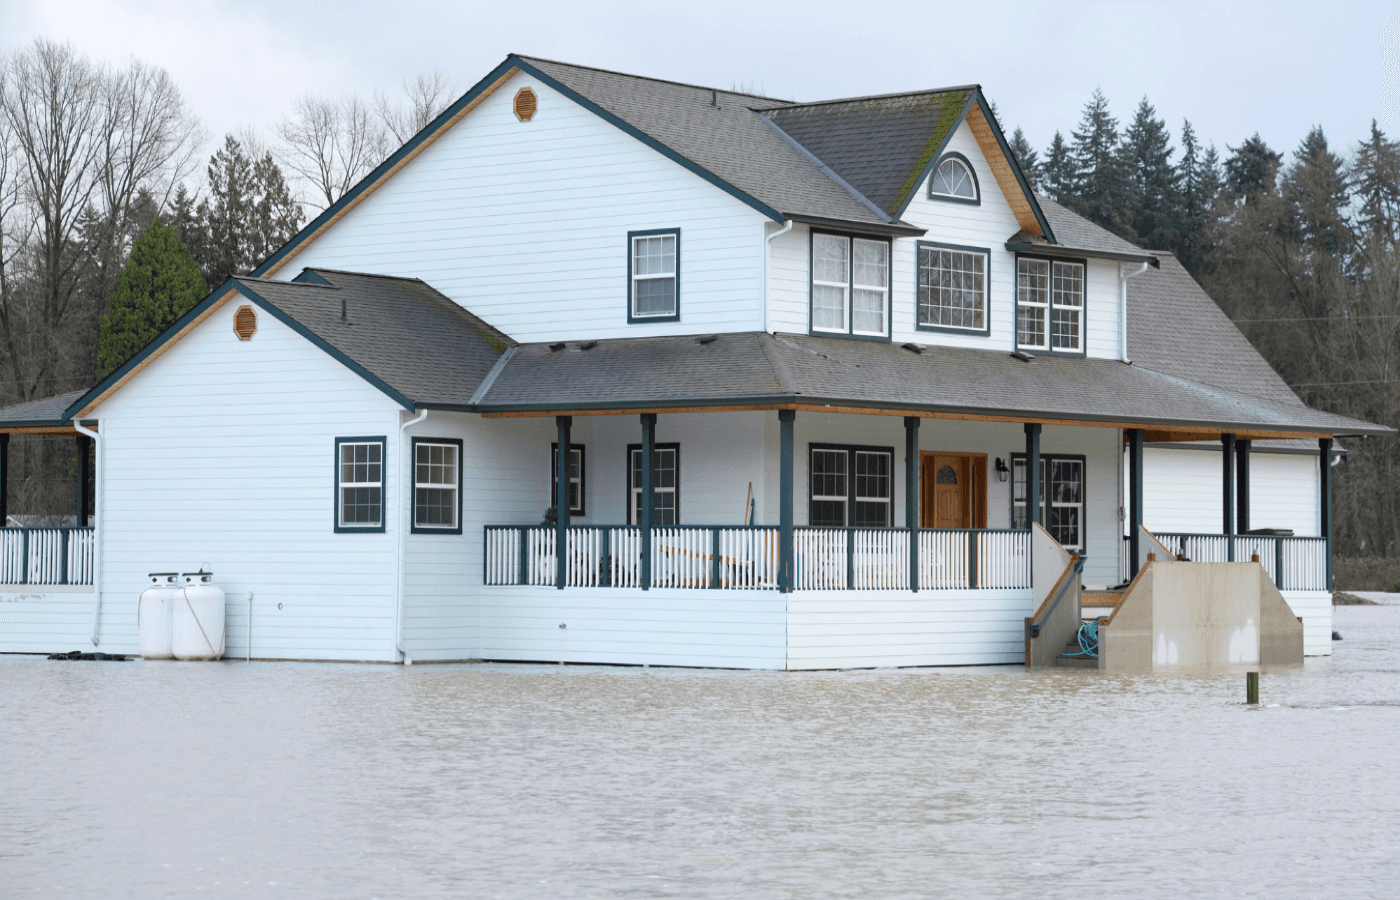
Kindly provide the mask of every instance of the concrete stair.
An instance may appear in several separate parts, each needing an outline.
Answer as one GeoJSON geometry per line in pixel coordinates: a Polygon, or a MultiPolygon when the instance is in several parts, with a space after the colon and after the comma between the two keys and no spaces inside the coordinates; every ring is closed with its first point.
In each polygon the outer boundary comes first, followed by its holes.
{"type": "MultiPolygon", "coordinates": [[[[1093,669],[1098,669],[1098,659],[1094,657],[1085,657],[1076,655],[1081,651],[1076,637],[1068,642],[1060,656],[1056,658],[1054,665],[1058,667],[1093,669]]],[[[1087,619],[1083,621],[1093,621],[1087,619]]]]}

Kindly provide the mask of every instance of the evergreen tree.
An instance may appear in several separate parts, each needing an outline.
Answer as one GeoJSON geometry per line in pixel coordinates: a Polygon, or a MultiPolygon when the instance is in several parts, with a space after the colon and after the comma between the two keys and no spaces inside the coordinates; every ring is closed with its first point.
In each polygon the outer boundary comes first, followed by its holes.
{"type": "Polygon", "coordinates": [[[1292,218],[1298,230],[1298,238],[1309,251],[1327,258],[1335,265],[1351,248],[1353,236],[1348,220],[1349,195],[1347,174],[1343,160],[1331,152],[1321,126],[1314,126],[1303,140],[1295,154],[1295,163],[1287,172],[1284,181],[1284,195],[1291,208],[1292,218]]]}
{"type": "Polygon", "coordinates": [[[1046,153],[1045,159],[1040,168],[1040,179],[1041,189],[1053,199],[1066,205],[1075,192],[1074,170],[1069,149],[1061,133],[1057,130],[1046,153]]]}
{"type": "MultiPolygon", "coordinates": [[[[209,283],[217,286],[230,276],[249,272],[295,234],[301,225],[300,208],[292,196],[278,167],[269,153],[256,160],[249,159],[239,141],[227,134],[224,146],[212,156],[207,171],[210,195],[199,204],[193,219],[200,236],[190,242],[192,250],[198,248],[197,260],[209,283]]],[[[184,214],[189,221],[187,201],[184,214]]]]}
{"type": "Polygon", "coordinates": [[[172,324],[208,293],[207,285],[199,268],[172,229],[156,220],[133,246],[129,259],[118,277],[107,313],[101,318],[97,363],[97,377],[104,377],[119,367],[172,324]]]}
{"type": "Polygon", "coordinates": [[[1179,191],[1179,232],[1173,248],[1180,262],[1195,277],[1200,277],[1209,243],[1209,236],[1216,196],[1219,189],[1218,163],[1213,145],[1203,154],[1190,121],[1184,119],[1181,134],[1182,157],[1177,171],[1179,191]]]}
{"type": "Polygon", "coordinates": [[[1358,205],[1357,224],[1369,238],[1391,244],[1395,243],[1400,222],[1400,142],[1389,140],[1372,119],[1369,139],[1358,143],[1352,176],[1352,183],[1358,205]]]}
{"type": "Polygon", "coordinates": [[[1262,193],[1272,193],[1275,189],[1275,179],[1282,158],[1280,154],[1272,151],[1257,132],[1237,148],[1230,148],[1231,156],[1225,163],[1225,176],[1231,194],[1248,202],[1253,197],[1262,193]]]}
{"type": "Polygon", "coordinates": [[[1165,121],[1157,118],[1155,109],[1144,96],[1137,108],[1133,120],[1125,132],[1122,153],[1123,168],[1133,200],[1131,226],[1139,244],[1146,248],[1177,249],[1182,231],[1180,194],[1178,173],[1171,160],[1174,151],[1170,144],[1170,136],[1165,121]]]}
{"type": "Polygon", "coordinates": [[[1009,143],[1009,147],[1021,170],[1032,190],[1039,190],[1040,186],[1041,168],[1038,155],[1025,136],[1021,128],[1017,126],[1009,143]]]}
{"type": "Polygon", "coordinates": [[[1070,156],[1073,168],[1073,191],[1068,206],[1090,220],[1122,236],[1133,239],[1131,221],[1133,198],[1123,168],[1119,147],[1118,121],[1110,114],[1107,100],[1100,89],[1096,89],[1090,101],[1085,105],[1079,128],[1073,132],[1070,156]]]}

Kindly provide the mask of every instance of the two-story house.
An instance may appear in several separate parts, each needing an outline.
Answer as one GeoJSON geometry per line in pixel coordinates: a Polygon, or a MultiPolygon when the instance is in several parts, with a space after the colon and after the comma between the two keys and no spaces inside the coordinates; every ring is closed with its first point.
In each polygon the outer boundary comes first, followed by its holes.
{"type": "Polygon", "coordinates": [[[210,568],[229,593],[229,653],[254,657],[377,660],[489,659],[785,668],[1021,662],[1025,623],[1063,574],[1064,560],[1037,567],[1036,533],[1077,557],[1086,588],[1118,586],[1138,569],[1140,524],[1194,559],[1259,557],[1305,625],[1308,653],[1330,653],[1330,474],[1334,437],[1388,432],[1303,405],[1170,254],[1138,249],[1029,189],[979,86],[801,104],[512,55],[248,277],[230,279],[122,368],[83,395],[0,413],[0,431],[44,428],[96,435],[96,533],[57,543],[9,535],[9,575],[32,584],[41,546],[87,583],[56,593],[0,586],[0,650],[45,649],[83,635],[117,652],[135,649],[137,598],[150,571],[210,568]]]}

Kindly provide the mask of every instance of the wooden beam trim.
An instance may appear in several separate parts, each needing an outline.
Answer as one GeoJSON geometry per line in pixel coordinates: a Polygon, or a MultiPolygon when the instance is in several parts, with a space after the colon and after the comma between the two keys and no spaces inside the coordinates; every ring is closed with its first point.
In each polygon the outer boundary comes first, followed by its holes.
{"type": "Polygon", "coordinates": [[[518,67],[513,66],[416,147],[372,184],[368,186],[326,222],[300,242],[260,277],[270,278],[385,183],[491,95],[503,84],[519,72],[518,67]]]}
{"type": "Polygon", "coordinates": [[[70,426],[49,426],[47,427],[0,427],[0,434],[57,434],[78,435],[76,429],[70,426]]]}
{"type": "Polygon", "coordinates": [[[966,119],[988,164],[1001,190],[1017,219],[1019,225],[1026,231],[1044,237],[1043,230],[1012,169],[1005,157],[980,107],[974,104],[966,119]]]}

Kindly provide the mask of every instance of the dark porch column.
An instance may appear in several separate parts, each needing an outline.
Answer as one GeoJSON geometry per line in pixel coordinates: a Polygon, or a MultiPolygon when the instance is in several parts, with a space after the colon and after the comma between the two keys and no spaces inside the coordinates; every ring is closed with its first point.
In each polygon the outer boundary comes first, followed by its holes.
{"type": "Polygon", "coordinates": [[[1032,521],[1044,527],[1044,521],[1041,506],[1041,498],[1042,486],[1040,482],[1040,439],[1042,428],[1040,423],[1026,423],[1024,427],[1026,442],[1027,476],[1026,474],[1028,526],[1032,521]]]}
{"type": "Polygon", "coordinates": [[[1235,543],[1234,538],[1236,525],[1235,514],[1235,463],[1234,459],[1236,439],[1234,434],[1221,434],[1222,447],[1223,515],[1222,532],[1227,538],[1226,548],[1228,561],[1235,561],[1235,543]]]}
{"type": "Polygon", "coordinates": [[[1250,519],[1250,454],[1251,440],[1239,439],[1236,443],[1236,489],[1237,502],[1236,517],[1238,534],[1245,534],[1251,530],[1250,519]]]}
{"type": "Polygon", "coordinates": [[[557,441],[556,476],[556,543],[557,565],[556,587],[561,590],[565,588],[567,580],[567,531],[569,523],[569,504],[568,500],[569,478],[569,457],[572,416],[555,416],[558,430],[557,441]]]}
{"type": "Polygon", "coordinates": [[[87,475],[89,467],[89,462],[91,439],[83,435],[78,435],[76,439],[77,449],[76,508],[76,526],[81,527],[86,525],[86,516],[88,505],[87,475]]]}
{"type": "Polygon", "coordinates": [[[918,540],[920,523],[919,514],[920,488],[919,417],[904,417],[906,444],[906,524],[910,532],[909,582],[911,591],[917,592],[919,588],[918,579],[918,563],[919,555],[918,540]]]}
{"type": "Polygon", "coordinates": [[[781,591],[787,593],[793,591],[794,577],[794,433],[795,410],[779,410],[780,434],[780,502],[779,585],[781,591]]]}
{"type": "Polygon", "coordinates": [[[0,527],[4,527],[8,516],[8,446],[10,434],[0,434],[0,527]]]}
{"type": "Polygon", "coordinates": [[[1333,439],[1323,437],[1319,442],[1320,460],[1320,533],[1326,540],[1326,578],[1325,582],[1327,591],[1333,590],[1333,540],[1331,462],[1333,439]]]}
{"type": "Polygon", "coordinates": [[[1144,519],[1144,479],[1143,458],[1145,431],[1141,429],[1126,429],[1129,452],[1129,518],[1130,538],[1129,542],[1130,562],[1130,576],[1135,578],[1139,570],[1140,534],[1144,519]]]}
{"type": "Polygon", "coordinates": [[[641,494],[639,523],[642,533],[641,590],[649,590],[652,579],[651,571],[652,555],[652,515],[654,502],[653,491],[653,459],[655,452],[655,437],[656,413],[642,413],[640,417],[642,428],[641,494]]]}

